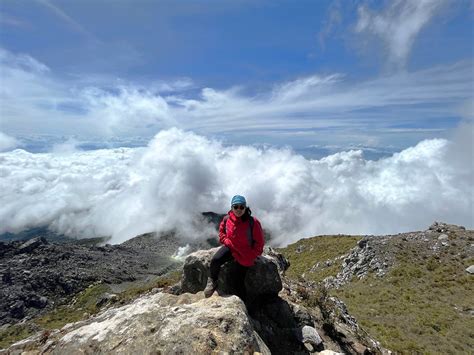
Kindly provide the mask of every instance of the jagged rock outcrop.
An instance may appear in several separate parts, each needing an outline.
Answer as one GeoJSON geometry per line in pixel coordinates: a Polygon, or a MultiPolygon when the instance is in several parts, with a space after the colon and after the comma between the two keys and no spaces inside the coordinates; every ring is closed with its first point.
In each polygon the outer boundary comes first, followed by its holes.
{"type": "MultiPolygon", "coordinates": [[[[374,273],[378,276],[383,276],[386,272],[389,265],[389,261],[380,259],[376,251],[372,245],[373,240],[367,237],[359,241],[358,245],[350,251],[349,255],[340,257],[339,260],[330,261],[326,261],[326,263],[333,262],[337,263],[342,261],[341,270],[336,277],[328,277],[325,281],[325,287],[339,287],[351,281],[353,277],[363,278],[370,272],[374,273]]],[[[387,237],[380,237],[379,243],[384,243],[386,238],[387,237]]]]}
{"type": "Polygon", "coordinates": [[[347,354],[389,354],[389,351],[380,346],[380,344],[362,329],[355,318],[350,315],[345,304],[338,298],[329,296],[324,285],[320,285],[313,282],[303,281],[297,281],[284,278],[283,289],[280,293],[281,298],[290,306],[292,314],[298,326],[302,330],[307,326],[313,327],[322,340],[322,344],[316,347],[310,342],[304,342],[306,348],[311,351],[324,349],[347,354]]]}
{"type": "Polygon", "coordinates": [[[227,352],[232,353],[252,353],[270,354],[269,350],[253,328],[242,301],[236,296],[204,298],[203,292],[196,294],[187,293],[179,296],[163,293],[151,294],[140,298],[128,305],[118,308],[112,308],[99,315],[88,320],[72,324],[50,334],[41,334],[14,345],[3,353],[10,354],[20,354],[26,351],[30,354],[82,354],[105,353],[148,354],[203,354],[227,352]]]}
{"type": "MultiPolygon", "coordinates": [[[[417,246],[423,254],[435,255],[441,252],[445,248],[450,246],[450,235],[457,239],[467,246],[472,232],[466,231],[465,227],[438,222],[434,222],[428,229],[424,231],[405,233],[400,233],[396,235],[378,236],[366,236],[358,242],[357,246],[351,249],[349,253],[334,260],[329,260],[325,263],[340,263],[341,268],[338,274],[334,277],[329,277],[324,280],[325,287],[332,288],[338,288],[351,281],[353,277],[364,278],[370,273],[378,277],[383,277],[396,262],[393,250],[399,248],[403,248],[403,245],[409,243],[410,245],[417,246]]],[[[319,262],[312,267],[315,269],[319,267],[319,262]]],[[[472,251],[465,252],[472,254],[472,251]]]]}

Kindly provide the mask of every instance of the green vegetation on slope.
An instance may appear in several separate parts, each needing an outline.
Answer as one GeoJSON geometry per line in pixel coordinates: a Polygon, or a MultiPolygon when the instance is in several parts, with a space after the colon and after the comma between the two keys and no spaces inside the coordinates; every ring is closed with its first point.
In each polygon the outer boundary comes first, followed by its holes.
{"type": "Polygon", "coordinates": [[[58,307],[52,311],[38,317],[34,322],[42,328],[45,329],[57,329],[63,327],[65,324],[79,321],[89,315],[97,313],[100,309],[97,305],[97,303],[101,296],[110,290],[109,286],[101,283],[97,283],[90,286],[76,296],[71,305],[63,305],[58,307]]]}
{"type": "Polygon", "coordinates": [[[318,282],[329,276],[335,276],[339,271],[342,261],[333,262],[333,260],[348,253],[353,248],[356,246],[358,241],[362,239],[362,237],[338,235],[336,236],[320,236],[301,240],[284,248],[278,249],[290,262],[290,267],[287,271],[287,276],[296,279],[305,273],[305,279],[318,282]],[[314,265],[319,262],[321,264],[312,271],[310,271],[314,265]]]}
{"type": "Polygon", "coordinates": [[[364,279],[355,281],[334,293],[345,302],[350,313],[356,317],[361,325],[386,347],[392,350],[401,352],[446,353],[469,353],[474,347],[474,320],[471,314],[473,287],[472,276],[464,271],[474,260],[462,260],[460,256],[442,255],[438,260],[434,257],[420,258],[408,258],[413,252],[409,246],[398,255],[399,264],[383,278],[378,278],[371,275],[364,279]]]}
{"type": "Polygon", "coordinates": [[[23,324],[18,324],[11,326],[7,328],[2,328],[0,331],[0,349],[6,348],[12,344],[22,339],[24,339],[34,334],[39,330],[34,324],[28,323],[21,323],[23,324]]]}
{"type": "Polygon", "coordinates": [[[128,288],[119,294],[119,298],[121,303],[127,302],[135,299],[140,296],[140,295],[150,291],[155,288],[162,288],[171,286],[179,282],[181,278],[182,274],[182,270],[176,270],[165,275],[161,276],[150,282],[137,286],[128,288]]]}
{"type": "MultiPolygon", "coordinates": [[[[379,249],[380,255],[392,256],[396,263],[383,278],[372,274],[360,280],[356,278],[338,290],[329,290],[330,294],[338,297],[345,302],[350,313],[358,320],[359,324],[386,348],[403,353],[471,353],[474,346],[474,324],[472,295],[474,290],[473,276],[465,272],[466,267],[474,264],[472,253],[466,252],[473,240],[471,231],[461,237],[455,233],[449,233],[449,246],[438,246],[438,251],[432,250],[439,234],[432,235],[429,241],[416,240],[401,236],[394,236],[379,249]]],[[[279,251],[292,262],[286,276],[298,280],[304,272],[306,280],[319,281],[330,275],[334,276],[340,271],[342,260],[338,259],[335,263],[326,262],[345,254],[357,243],[360,237],[343,237],[323,236],[302,240],[279,251]],[[308,271],[317,263],[321,265],[312,273],[308,271]]]]}

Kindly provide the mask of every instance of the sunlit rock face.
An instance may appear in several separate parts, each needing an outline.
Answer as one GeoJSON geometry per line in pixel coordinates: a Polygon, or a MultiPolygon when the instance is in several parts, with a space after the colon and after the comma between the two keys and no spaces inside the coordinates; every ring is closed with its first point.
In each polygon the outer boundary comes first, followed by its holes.
{"type": "Polygon", "coordinates": [[[128,305],[118,308],[112,308],[101,314],[88,320],[68,325],[61,330],[49,336],[48,341],[42,346],[40,336],[16,344],[9,349],[11,354],[20,353],[28,349],[35,350],[49,354],[117,353],[141,354],[172,353],[182,353],[187,354],[219,352],[258,352],[269,354],[269,350],[254,330],[248,318],[243,302],[236,296],[204,298],[203,293],[194,294],[187,293],[179,296],[163,293],[158,293],[145,296],[128,305]]]}

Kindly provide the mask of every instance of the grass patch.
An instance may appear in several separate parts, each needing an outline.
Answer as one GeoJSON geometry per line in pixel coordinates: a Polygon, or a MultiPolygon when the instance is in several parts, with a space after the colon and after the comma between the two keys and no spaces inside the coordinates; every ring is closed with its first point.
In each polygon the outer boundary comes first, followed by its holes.
{"type": "Polygon", "coordinates": [[[412,245],[406,243],[403,249],[398,249],[397,258],[397,266],[388,272],[384,279],[371,275],[361,280],[356,280],[333,292],[345,302],[350,313],[355,316],[362,326],[386,347],[394,351],[404,353],[470,353],[474,347],[474,318],[468,313],[472,306],[472,296],[474,289],[471,275],[464,272],[465,268],[474,262],[473,258],[463,260],[448,251],[439,255],[419,255],[424,252],[412,245]]]}
{"type": "Polygon", "coordinates": [[[332,261],[336,258],[348,253],[350,249],[356,246],[358,241],[363,238],[356,236],[337,235],[339,236],[320,236],[301,240],[284,248],[277,249],[290,261],[290,267],[285,274],[291,278],[297,279],[304,273],[307,280],[318,282],[329,276],[334,276],[338,273],[343,260],[332,261]],[[313,266],[319,262],[319,266],[312,271],[310,271],[313,266]]]}
{"type": "Polygon", "coordinates": [[[38,329],[30,324],[17,324],[9,327],[5,329],[0,330],[0,349],[4,349],[17,341],[28,337],[34,334],[38,329]]]}
{"type": "MultiPolygon", "coordinates": [[[[380,256],[389,256],[395,265],[382,278],[370,273],[363,279],[354,278],[339,290],[332,289],[328,291],[330,295],[336,296],[345,302],[351,315],[355,316],[361,326],[385,347],[398,353],[471,353],[474,346],[474,318],[471,314],[473,307],[472,295],[474,290],[473,276],[465,272],[466,267],[474,264],[474,259],[468,250],[473,239],[472,234],[449,233],[449,246],[433,248],[434,242],[397,237],[388,240],[379,250],[380,256]]],[[[325,236],[302,240],[279,250],[292,264],[285,275],[297,281],[304,272],[306,280],[321,282],[325,277],[338,274],[343,260],[326,265],[326,261],[332,260],[347,253],[362,238],[343,236],[325,236]],[[319,261],[319,267],[310,272],[311,268],[319,261]]],[[[307,307],[325,309],[325,295],[318,289],[308,289],[300,286],[299,295],[307,307]]]]}
{"type": "Polygon", "coordinates": [[[77,295],[69,305],[63,305],[58,307],[52,311],[38,317],[34,322],[43,329],[57,329],[62,327],[66,324],[79,321],[89,315],[96,314],[100,309],[96,306],[97,302],[102,295],[110,290],[109,286],[101,283],[99,284],[93,284],[77,295]]]}
{"type": "Polygon", "coordinates": [[[159,277],[152,281],[136,287],[131,287],[126,290],[122,292],[118,295],[121,302],[123,303],[127,302],[136,298],[142,294],[150,291],[155,288],[164,288],[169,287],[175,284],[180,281],[182,274],[182,270],[176,270],[164,275],[159,277]]]}

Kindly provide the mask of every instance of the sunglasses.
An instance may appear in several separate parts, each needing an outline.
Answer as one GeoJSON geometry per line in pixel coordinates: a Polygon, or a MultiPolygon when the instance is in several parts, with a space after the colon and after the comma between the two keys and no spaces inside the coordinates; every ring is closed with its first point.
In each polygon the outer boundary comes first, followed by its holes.
{"type": "Polygon", "coordinates": [[[243,205],[233,205],[232,208],[236,210],[239,209],[239,210],[243,210],[247,207],[243,205]]]}

